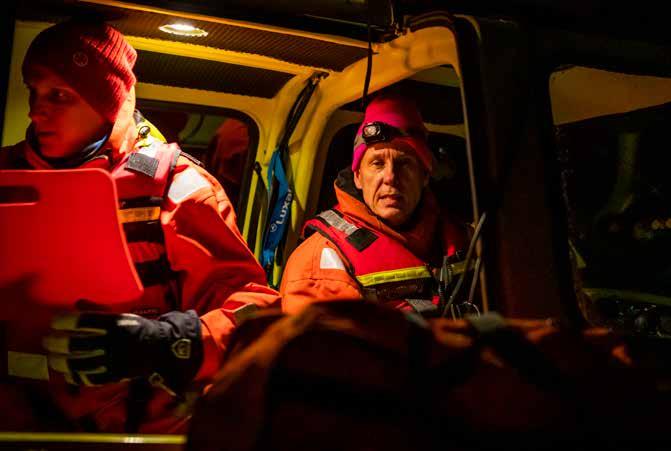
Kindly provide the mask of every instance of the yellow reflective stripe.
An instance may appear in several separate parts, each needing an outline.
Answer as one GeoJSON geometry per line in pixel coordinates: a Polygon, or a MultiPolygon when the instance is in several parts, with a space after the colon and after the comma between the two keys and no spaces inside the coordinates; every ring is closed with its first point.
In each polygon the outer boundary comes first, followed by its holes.
{"type": "Polygon", "coordinates": [[[156,220],[160,217],[160,212],[161,210],[159,206],[153,206],[151,207],[143,207],[131,208],[120,210],[118,215],[120,223],[125,223],[156,220]]]}
{"type": "Polygon", "coordinates": [[[9,351],[7,353],[7,370],[9,375],[17,377],[41,380],[49,380],[49,375],[47,359],[47,355],[9,351]]]}
{"type": "Polygon", "coordinates": [[[161,445],[181,445],[186,444],[186,436],[182,435],[139,434],[135,435],[100,433],[42,433],[32,432],[26,433],[18,432],[0,432],[0,443],[24,442],[77,443],[92,443],[129,444],[140,445],[144,444],[161,445]]]}
{"type": "Polygon", "coordinates": [[[370,286],[385,283],[403,281],[422,278],[430,278],[432,273],[424,266],[419,267],[415,267],[393,270],[384,271],[357,276],[357,280],[364,286],[370,286]]]}

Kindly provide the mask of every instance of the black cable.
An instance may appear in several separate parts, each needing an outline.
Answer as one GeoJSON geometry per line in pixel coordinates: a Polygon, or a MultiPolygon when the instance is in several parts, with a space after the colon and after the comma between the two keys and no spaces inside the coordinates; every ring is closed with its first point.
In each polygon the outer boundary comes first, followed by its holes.
{"type": "Polygon", "coordinates": [[[363,92],[362,99],[362,108],[365,111],[372,70],[373,57],[372,44],[371,16],[370,0],[368,0],[366,4],[367,4],[367,23],[368,43],[367,62],[367,66],[363,92]]]}
{"type": "Polygon", "coordinates": [[[291,136],[297,124],[300,119],[305,108],[309,102],[317,85],[317,81],[321,74],[311,76],[306,85],[302,90],[293,105],[289,113],[286,124],[279,147],[282,151],[288,144],[291,136]]]}
{"type": "Polygon", "coordinates": [[[470,289],[468,298],[467,303],[473,304],[474,297],[480,270],[481,268],[482,259],[479,256],[476,260],[475,265],[473,272],[473,276],[470,289]]]}
{"type": "Polygon", "coordinates": [[[464,262],[464,270],[461,274],[446,304],[443,309],[441,316],[444,317],[455,299],[461,287],[466,276],[476,243],[482,230],[483,225],[486,218],[486,212],[483,212],[473,234],[469,246],[464,262]]]}

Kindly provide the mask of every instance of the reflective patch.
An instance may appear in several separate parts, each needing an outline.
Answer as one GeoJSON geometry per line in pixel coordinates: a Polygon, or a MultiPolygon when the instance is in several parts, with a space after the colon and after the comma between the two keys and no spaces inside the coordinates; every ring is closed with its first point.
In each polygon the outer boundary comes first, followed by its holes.
{"type": "Polygon", "coordinates": [[[365,287],[379,284],[407,281],[411,281],[419,279],[427,279],[432,277],[431,273],[426,266],[418,266],[420,267],[403,268],[395,270],[389,270],[356,276],[357,280],[365,287]]]}
{"type": "Polygon", "coordinates": [[[249,303],[249,304],[237,301],[228,300],[223,304],[221,308],[224,313],[234,324],[238,325],[245,320],[254,316],[259,309],[257,305],[249,303]]]}
{"type": "Polygon", "coordinates": [[[322,218],[330,225],[343,233],[348,236],[360,229],[344,219],[332,210],[327,210],[317,215],[322,218]]]}
{"type": "Polygon", "coordinates": [[[193,167],[189,167],[188,169],[176,175],[174,180],[170,187],[168,194],[169,199],[174,203],[179,203],[192,194],[199,190],[210,186],[209,182],[193,167]]]}
{"type": "Polygon", "coordinates": [[[152,158],[156,158],[157,150],[158,147],[155,145],[155,142],[151,142],[148,146],[144,147],[141,147],[137,152],[152,158]]]}
{"type": "Polygon", "coordinates": [[[116,323],[118,327],[133,327],[140,326],[140,322],[136,319],[128,318],[122,318],[116,321],[118,322],[116,323]]]}
{"type": "Polygon", "coordinates": [[[152,221],[159,219],[161,210],[159,206],[154,206],[152,207],[140,207],[124,209],[118,211],[118,218],[121,223],[142,222],[152,221]]]}
{"type": "Polygon", "coordinates": [[[346,269],[341,259],[336,252],[336,251],[330,248],[323,248],[321,253],[320,264],[320,269],[337,269],[345,271],[346,269]]]}
{"type": "Polygon", "coordinates": [[[11,376],[34,379],[41,380],[49,380],[49,375],[47,359],[46,355],[7,351],[8,374],[11,376]]]}

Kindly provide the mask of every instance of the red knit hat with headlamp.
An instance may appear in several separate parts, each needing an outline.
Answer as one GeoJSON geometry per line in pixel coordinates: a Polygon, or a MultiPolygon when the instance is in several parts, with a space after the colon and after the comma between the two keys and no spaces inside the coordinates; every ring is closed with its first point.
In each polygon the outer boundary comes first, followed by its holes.
{"type": "Polygon", "coordinates": [[[409,99],[395,93],[380,95],[372,100],[366,109],[364,119],[357,132],[353,152],[352,170],[357,171],[362,158],[369,145],[363,139],[364,127],[380,124],[396,130],[396,133],[391,133],[380,142],[388,142],[390,146],[399,145],[412,149],[425,168],[430,172],[432,168],[432,154],[427,143],[427,131],[420,113],[415,103],[409,99]]]}

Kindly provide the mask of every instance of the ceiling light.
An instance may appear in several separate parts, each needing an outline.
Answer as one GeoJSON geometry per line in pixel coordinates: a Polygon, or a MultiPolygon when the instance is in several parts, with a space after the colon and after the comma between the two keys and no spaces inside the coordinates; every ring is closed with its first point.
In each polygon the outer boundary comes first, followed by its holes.
{"type": "Polygon", "coordinates": [[[181,36],[192,37],[203,37],[208,35],[208,32],[202,29],[195,27],[191,25],[180,23],[174,24],[167,24],[159,27],[160,30],[167,33],[181,36]]]}

